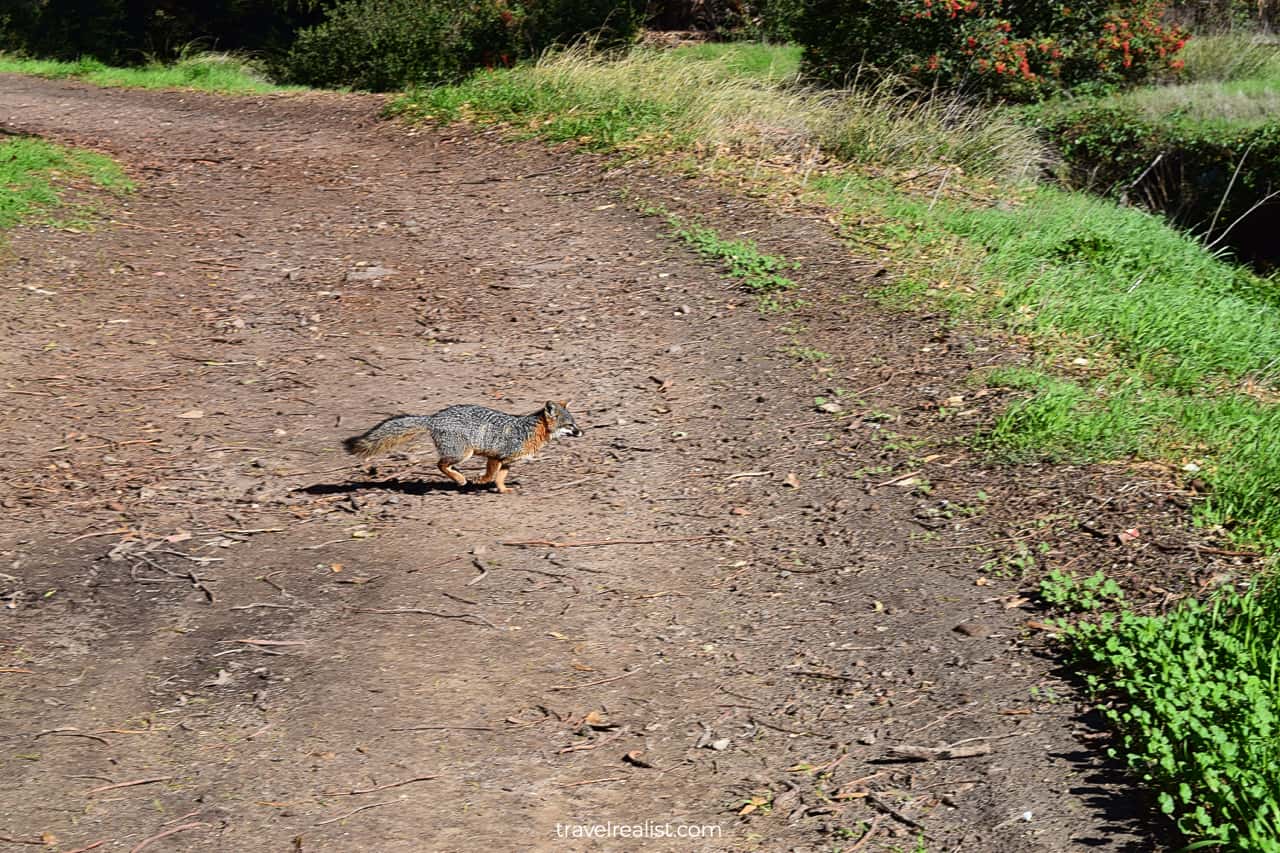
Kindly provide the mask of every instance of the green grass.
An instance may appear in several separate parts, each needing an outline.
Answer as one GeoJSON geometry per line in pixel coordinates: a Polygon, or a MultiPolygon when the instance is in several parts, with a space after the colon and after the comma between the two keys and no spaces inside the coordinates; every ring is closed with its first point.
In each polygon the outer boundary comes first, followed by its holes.
{"type": "MultiPolygon", "coordinates": [[[[1206,602],[1187,599],[1165,615],[1144,617],[1128,609],[1065,626],[1062,638],[1069,658],[1083,671],[1086,685],[1120,735],[1120,745],[1111,750],[1157,792],[1160,807],[1194,843],[1185,849],[1217,848],[1250,853],[1280,853],[1280,649],[1274,641],[1280,629],[1280,593],[1274,583],[1263,582],[1244,592],[1226,586],[1206,602]]],[[[1058,575],[1045,581],[1041,591],[1047,601],[1069,605],[1095,601],[1100,591],[1097,577],[1080,581],[1058,575]]]]}
{"type": "Polygon", "coordinates": [[[536,63],[478,74],[466,82],[408,93],[391,104],[388,112],[415,121],[449,122],[464,119],[509,125],[518,135],[539,137],[554,142],[572,141],[588,149],[649,155],[681,152],[787,163],[811,170],[819,153],[889,172],[912,172],[952,165],[973,176],[1010,177],[1035,173],[1045,155],[1033,132],[1008,115],[975,108],[957,100],[899,91],[888,80],[877,88],[836,92],[808,90],[790,83],[796,52],[791,48],[751,44],[732,44],[670,50],[636,49],[618,59],[602,59],[579,49],[549,54],[536,63]]]}
{"type": "Polygon", "coordinates": [[[93,59],[82,59],[76,62],[26,59],[0,53],[0,72],[18,73],[55,79],[76,79],[101,86],[131,88],[166,89],[191,89],[228,94],[258,94],[286,91],[301,91],[304,87],[277,86],[255,70],[250,63],[229,54],[204,53],[182,59],[172,64],[155,63],[135,68],[120,68],[107,66],[93,59]]]}
{"type": "Polygon", "coordinates": [[[1222,528],[1240,542],[1280,549],[1280,406],[1276,405],[1280,360],[1280,286],[1217,257],[1155,216],[1089,196],[1044,187],[1014,195],[1014,201],[996,205],[909,196],[863,178],[819,178],[828,203],[880,223],[862,231],[869,243],[889,247],[911,274],[890,295],[909,302],[927,299],[964,315],[994,323],[1034,344],[1039,358],[1037,369],[989,372],[986,382],[1025,391],[1025,398],[1006,411],[979,442],[996,455],[1014,461],[1037,459],[1072,461],[1151,460],[1191,467],[1212,489],[1194,512],[1203,525],[1222,528]]]}
{"type": "Polygon", "coordinates": [[[709,42],[695,45],[682,46],[671,51],[673,58],[683,62],[707,62],[721,64],[730,78],[745,78],[768,84],[783,84],[795,81],[800,73],[801,48],[796,45],[784,45],[743,42],[709,42]]]}
{"type": "Polygon", "coordinates": [[[0,213],[0,231],[10,229],[24,221],[49,213],[61,203],[63,191],[69,187],[92,187],[118,192],[132,190],[132,185],[118,164],[106,157],[92,152],[68,149],[32,138],[22,137],[0,137],[0,213]]]}
{"type": "Polygon", "coordinates": [[[703,256],[722,261],[726,275],[740,282],[748,292],[759,295],[767,295],[794,288],[795,282],[782,274],[782,270],[796,268],[798,265],[783,258],[761,252],[753,241],[725,239],[714,229],[698,223],[685,220],[660,208],[649,208],[646,212],[663,216],[669,225],[671,235],[681,240],[703,256]]]}

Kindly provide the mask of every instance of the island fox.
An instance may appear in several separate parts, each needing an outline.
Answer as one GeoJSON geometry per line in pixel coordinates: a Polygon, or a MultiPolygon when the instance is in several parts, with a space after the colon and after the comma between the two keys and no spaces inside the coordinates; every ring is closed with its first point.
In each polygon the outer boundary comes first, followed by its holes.
{"type": "Polygon", "coordinates": [[[494,483],[499,493],[510,492],[504,481],[511,463],[528,458],[552,440],[568,436],[579,437],[583,434],[563,403],[547,402],[542,409],[520,417],[477,405],[454,405],[428,416],[401,415],[384,420],[363,434],[346,439],[344,445],[349,453],[364,458],[383,452],[429,432],[439,453],[437,468],[461,488],[469,481],[453,466],[475,455],[487,457],[487,466],[478,484],[494,483]]]}

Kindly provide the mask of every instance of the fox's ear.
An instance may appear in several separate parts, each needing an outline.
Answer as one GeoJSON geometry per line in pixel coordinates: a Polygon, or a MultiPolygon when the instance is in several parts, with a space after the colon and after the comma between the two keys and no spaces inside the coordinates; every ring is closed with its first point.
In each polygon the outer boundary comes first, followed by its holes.
{"type": "Polygon", "coordinates": [[[571,401],[569,400],[564,400],[566,401],[561,401],[559,405],[563,408],[567,409],[571,401]]]}
{"type": "Polygon", "coordinates": [[[544,414],[550,417],[555,415],[556,411],[556,405],[554,402],[548,401],[545,405],[543,410],[544,414]]]}

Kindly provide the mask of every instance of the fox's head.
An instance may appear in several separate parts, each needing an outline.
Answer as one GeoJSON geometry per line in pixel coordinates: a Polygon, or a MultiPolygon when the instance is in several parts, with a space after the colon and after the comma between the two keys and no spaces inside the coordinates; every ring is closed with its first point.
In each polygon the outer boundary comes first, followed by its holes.
{"type": "Polygon", "coordinates": [[[581,437],[583,433],[566,407],[567,403],[559,403],[548,400],[542,411],[542,415],[548,425],[551,434],[553,438],[574,437],[581,437]]]}

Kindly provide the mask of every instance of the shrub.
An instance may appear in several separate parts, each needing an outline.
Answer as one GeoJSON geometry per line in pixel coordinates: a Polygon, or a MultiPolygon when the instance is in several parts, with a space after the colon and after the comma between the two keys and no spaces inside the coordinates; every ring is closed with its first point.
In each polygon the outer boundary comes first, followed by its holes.
{"type": "Polygon", "coordinates": [[[324,22],[299,34],[281,69],[285,77],[308,85],[332,87],[349,86],[378,92],[458,80],[476,68],[509,66],[522,57],[535,54],[550,46],[587,38],[597,45],[608,46],[631,38],[641,23],[639,0],[533,0],[523,3],[492,0],[342,0],[330,10],[324,22]]]}
{"type": "Polygon", "coordinates": [[[640,0],[526,0],[518,5],[525,11],[521,24],[521,38],[527,54],[537,54],[550,47],[571,45],[585,38],[597,47],[613,47],[630,42],[644,23],[645,4],[640,0]]]}
{"type": "Polygon", "coordinates": [[[1189,598],[1162,616],[1144,616],[1128,610],[1068,626],[1063,634],[1070,658],[1085,669],[1084,679],[1091,693],[1105,701],[1100,710],[1119,731],[1121,741],[1110,752],[1127,763],[1158,792],[1159,805],[1193,844],[1185,849],[1211,848],[1249,853],[1280,853],[1280,685],[1277,678],[1280,661],[1273,638],[1280,627],[1280,600],[1275,582],[1264,579],[1246,593],[1225,586],[1204,603],[1189,598]]]}
{"type": "Polygon", "coordinates": [[[812,0],[797,26],[797,38],[805,48],[805,70],[814,78],[839,85],[862,73],[902,75],[918,86],[968,90],[985,96],[1032,101],[1057,91],[1088,83],[1103,86],[1131,85],[1181,66],[1175,55],[1186,41],[1182,32],[1161,23],[1162,0],[1082,0],[1069,5],[1049,0],[812,0]]]}
{"type": "Polygon", "coordinates": [[[749,24],[754,32],[765,39],[782,42],[794,40],[797,26],[804,12],[804,0],[755,0],[750,4],[748,12],[749,24]]]}
{"type": "Polygon", "coordinates": [[[457,79],[474,67],[485,64],[509,64],[514,58],[518,45],[518,29],[513,12],[491,0],[456,4],[434,0],[343,0],[332,8],[324,22],[301,32],[285,60],[283,74],[293,81],[319,87],[343,87],[382,91],[457,79]]]}

